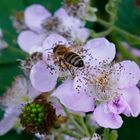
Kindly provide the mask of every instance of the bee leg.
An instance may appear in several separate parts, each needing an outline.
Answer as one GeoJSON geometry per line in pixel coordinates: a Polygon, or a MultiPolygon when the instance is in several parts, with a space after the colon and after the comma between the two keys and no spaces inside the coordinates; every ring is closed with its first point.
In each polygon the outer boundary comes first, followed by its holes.
{"type": "Polygon", "coordinates": [[[69,71],[71,74],[74,79],[74,72],[72,72],[68,65],[66,63],[64,59],[60,59],[61,63],[62,61],[63,63],[69,71]]]}

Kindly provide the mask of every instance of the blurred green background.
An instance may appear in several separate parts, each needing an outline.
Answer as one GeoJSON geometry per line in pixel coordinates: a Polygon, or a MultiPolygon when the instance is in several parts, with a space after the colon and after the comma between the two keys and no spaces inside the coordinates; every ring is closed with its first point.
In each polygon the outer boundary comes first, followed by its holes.
{"type": "MultiPolygon", "coordinates": [[[[61,6],[62,1],[60,0],[10,0],[12,1],[6,0],[0,0],[0,26],[4,32],[4,37],[7,42],[8,42],[9,46],[9,47],[1,52],[0,53],[0,94],[2,95],[6,89],[11,83],[15,75],[17,75],[21,73],[20,69],[18,67],[19,63],[18,65],[17,59],[22,59],[27,55],[21,51],[18,47],[16,43],[16,39],[17,35],[15,31],[12,26],[11,20],[10,19],[10,15],[11,15],[17,11],[19,11],[23,10],[28,6],[34,3],[38,3],[43,4],[46,8],[52,12],[53,12],[58,8],[61,6]]],[[[137,7],[134,0],[122,0],[119,6],[118,14],[118,18],[116,22],[116,25],[136,35],[140,35],[140,8],[137,7]]],[[[134,118],[129,118],[123,117],[124,123],[122,127],[118,130],[119,134],[119,136],[118,140],[140,140],[140,117],[134,118]]],[[[0,140],[31,140],[33,137],[23,132],[21,135],[17,135],[17,133],[13,130],[6,135],[2,136],[0,136],[0,140]]],[[[108,1],[106,0],[93,0],[96,7],[98,7],[100,15],[104,15],[104,4],[108,1]]],[[[2,110],[0,113],[0,117],[2,118],[2,110]]],[[[136,47],[140,48],[140,45],[136,47]]]]}

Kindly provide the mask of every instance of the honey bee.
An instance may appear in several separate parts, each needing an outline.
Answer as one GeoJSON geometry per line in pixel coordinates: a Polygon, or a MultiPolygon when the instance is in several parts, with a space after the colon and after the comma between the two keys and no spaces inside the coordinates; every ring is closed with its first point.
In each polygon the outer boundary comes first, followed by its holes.
{"type": "Polygon", "coordinates": [[[61,62],[63,62],[67,67],[67,64],[65,63],[67,63],[75,67],[80,67],[78,68],[83,67],[84,67],[84,63],[81,57],[77,54],[71,51],[70,52],[70,48],[68,48],[64,45],[56,45],[53,50],[53,53],[56,58],[61,62]]]}

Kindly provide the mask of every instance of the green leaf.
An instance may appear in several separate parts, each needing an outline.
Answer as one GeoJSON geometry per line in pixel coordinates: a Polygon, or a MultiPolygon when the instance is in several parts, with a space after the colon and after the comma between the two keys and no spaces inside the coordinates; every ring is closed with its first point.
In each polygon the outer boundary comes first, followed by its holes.
{"type": "Polygon", "coordinates": [[[15,65],[11,64],[13,65],[8,64],[10,65],[2,65],[0,69],[0,84],[1,82],[0,87],[0,94],[3,94],[5,90],[9,87],[14,79],[14,77],[22,73],[20,69],[17,64],[15,65]]]}
{"type": "Polygon", "coordinates": [[[24,4],[26,7],[32,4],[41,4],[47,8],[50,12],[54,12],[55,11],[61,6],[63,1],[61,0],[22,0],[24,4]]]}
{"type": "Polygon", "coordinates": [[[134,0],[121,0],[121,2],[119,6],[118,13],[118,19],[116,23],[116,25],[120,26],[119,27],[132,33],[135,34],[139,35],[140,31],[139,22],[140,24],[140,10],[136,7],[135,2],[134,0]]]}
{"type": "Polygon", "coordinates": [[[9,64],[14,63],[14,64],[17,63],[17,60],[22,59],[24,59],[26,55],[26,53],[25,53],[21,50],[17,48],[13,47],[9,47],[5,49],[3,49],[0,53],[0,65],[3,64],[7,64],[11,63],[9,64]]]}

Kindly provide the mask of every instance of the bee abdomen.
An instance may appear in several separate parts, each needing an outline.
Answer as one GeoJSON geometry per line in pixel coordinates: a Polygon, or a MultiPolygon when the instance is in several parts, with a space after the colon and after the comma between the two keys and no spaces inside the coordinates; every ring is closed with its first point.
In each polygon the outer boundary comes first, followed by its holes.
{"type": "Polygon", "coordinates": [[[64,57],[65,61],[70,64],[76,67],[83,67],[84,65],[84,63],[81,57],[75,53],[73,52],[69,52],[65,54],[64,57]]]}

